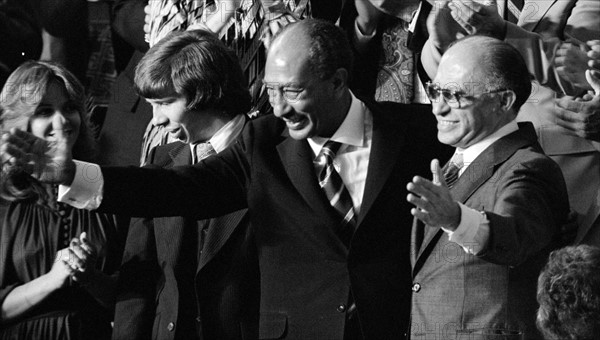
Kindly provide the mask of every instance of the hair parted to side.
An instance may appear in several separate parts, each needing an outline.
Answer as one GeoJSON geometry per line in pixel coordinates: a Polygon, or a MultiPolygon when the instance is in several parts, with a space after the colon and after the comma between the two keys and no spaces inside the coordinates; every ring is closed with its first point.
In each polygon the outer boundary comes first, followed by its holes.
{"type": "MultiPolygon", "coordinates": [[[[73,147],[72,153],[74,158],[93,161],[95,156],[95,143],[89,127],[89,118],[85,108],[85,94],[83,85],[67,70],[62,65],[50,62],[38,61],[28,61],[19,66],[8,78],[0,93],[0,106],[3,111],[0,115],[0,125],[3,131],[7,131],[13,128],[29,131],[31,119],[44,96],[50,83],[54,81],[64,86],[68,97],[80,114],[81,122],[79,135],[73,147]]],[[[4,199],[10,201],[32,199],[45,201],[47,193],[40,183],[22,171],[15,168],[7,173],[3,167],[0,182],[0,196],[4,199]]]]}
{"type": "Polygon", "coordinates": [[[516,95],[516,99],[512,107],[516,114],[522,105],[526,102],[531,93],[531,81],[533,78],[528,69],[525,61],[519,51],[511,45],[495,38],[483,35],[471,35],[454,42],[450,47],[467,48],[461,45],[469,44],[478,51],[481,51],[482,57],[480,64],[484,69],[486,76],[485,82],[489,88],[487,90],[492,91],[502,89],[512,90],[516,95]]]}
{"type": "Polygon", "coordinates": [[[350,81],[353,70],[353,53],[349,42],[344,32],[337,26],[327,21],[320,19],[308,18],[290,24],[285,27],[276,33],[272,40],[272,45],[287,32],[293,30],[299,30],[305,35],[309,42],[308,59],[311,72],[321,80],[329,79],[337,70],[341,68],[346,70],[348,75],[348,82],[350,81]]]}
{"type": "Polygon", "coordinates": [[[537,326],[547,339],[575,340],[596,339],[600,333],[600,248],[586,245],[566,247],[552,252],[549,257],[549,261],[539,276],[537,298],[540,305],[537,318],[537,326]]]}
{"type": "Polygon", "coordinates": [[[182,96],[187,100],[187,110],[218,109],[228,116],[247,113],[250,109],[250,102],[251,98],[247,86],[247,82],[236,55],[228,48],[212,32],[201,30],[172,32],[156,44],[146,53],[137,66],[134,81],[136,90],[142,97],[150,99],[157,99],[175,96],[182,96]]]}

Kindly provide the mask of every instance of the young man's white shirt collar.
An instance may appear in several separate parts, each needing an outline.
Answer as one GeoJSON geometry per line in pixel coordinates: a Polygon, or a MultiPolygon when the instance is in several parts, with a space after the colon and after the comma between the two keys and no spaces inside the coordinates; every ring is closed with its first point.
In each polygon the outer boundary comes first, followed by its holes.
{"type": "MultiPolygon", "coordinates": [[[[216,153],[220,153],[232,144],[238,137],[241,133],[245,124],[245,115],[237,115],[219,129],[207,142],[209,142],[215,151],[216,153]]],[[[199,143],[190,144],[193,151],[193,145],[199,143]]]]}

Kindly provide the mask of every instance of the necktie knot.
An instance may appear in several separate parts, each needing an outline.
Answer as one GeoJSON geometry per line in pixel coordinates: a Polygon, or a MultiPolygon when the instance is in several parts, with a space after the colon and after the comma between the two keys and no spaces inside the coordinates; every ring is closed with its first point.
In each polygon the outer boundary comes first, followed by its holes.
{"type": "Polygon", "coordinates": [[[327,161],[331,160],[331,163],[335,157],[341,146],[341,143],[333,141],[331,141],[331,140],[326,142],[322,148],[321,152],[321,156],[328,160],[327,161]]]}
{"type": "Polygon", "coordinates": [[[455,183],[458,179],[460,170],[463,166],[463,157],[461,153],[456,153],[452,158],[445,169],[443,173],[446,184],[450,189],[455,183]]]}
{"type": "Polygon", "coordinates": [[[195,159],[194,163],[197,163],[208,157],[216,154],[216,152],[210,143],[211,142],[208,142],[204,143],[199,143],[194,145],[194,153],[195,159]]]}

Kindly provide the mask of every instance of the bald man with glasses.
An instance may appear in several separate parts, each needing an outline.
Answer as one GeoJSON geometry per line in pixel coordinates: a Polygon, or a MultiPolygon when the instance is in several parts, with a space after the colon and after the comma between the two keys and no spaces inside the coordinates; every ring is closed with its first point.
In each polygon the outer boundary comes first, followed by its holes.
{"type": "Polygon", "coordinates": [[[437,123],[439,141],[457,149],[449,163],[441,168],[437,159],[431,163],[433,181],[417,176],[406,186],[410,193],[406,199],[415,206],[411,212],[415,217],[412,233],[411,259],[413,279],[411,318],[411,339],[477,339],[492,335],[505,335],[520,339],[542,339],[535,327],[537,276],[550,250],[559,246],[557,237],[561,226],[566,220],[569,207],[564,179],[558,166],[542,152],[531,123],[517,123],[515,119],[520,108],[531,92],[531,85],[525,62],[517,50],[504,42],[489,37],[473,36],[458,42],[444,54],[435,78],[426,87],[437,123]]]}

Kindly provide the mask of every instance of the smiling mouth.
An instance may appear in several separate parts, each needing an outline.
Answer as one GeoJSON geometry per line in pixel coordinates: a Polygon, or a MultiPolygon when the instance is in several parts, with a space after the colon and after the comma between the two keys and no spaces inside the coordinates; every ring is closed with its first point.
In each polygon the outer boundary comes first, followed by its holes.
{"type": "Polygon", "coordinates": [[[289,118],[283,118],[284,121],[289,124],[295,124],[300,122],[304,119],[302,118],[304,117],[292,116],[289,118]]]}
{"type": "Polygon", "coordinates": [[[458,121],[441,120],[439,120],[438,123],[439,124],[443,126],[449,126],[453,125],[458,124],[458,121]]]}

